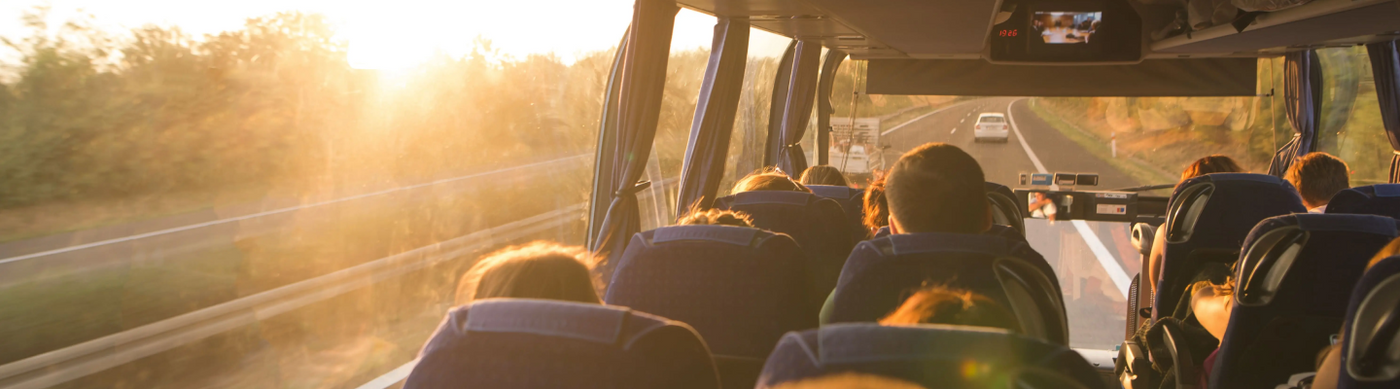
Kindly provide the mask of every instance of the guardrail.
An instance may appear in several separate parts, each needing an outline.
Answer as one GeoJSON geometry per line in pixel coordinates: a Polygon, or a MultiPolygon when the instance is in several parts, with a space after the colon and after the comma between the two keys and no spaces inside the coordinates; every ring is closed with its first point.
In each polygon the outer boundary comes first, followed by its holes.
{"type": "Polygon", "coordinates": [[[383,258],[318,277],[302,281],[157,322],[0,366],[0,388],[24,389],[49,387],[98,372],[268,318],[366,286],[441,262],[490,248],[497,244],[516,240],[580,219],[585,208],[584,203],[571,206],[383,258]]]}

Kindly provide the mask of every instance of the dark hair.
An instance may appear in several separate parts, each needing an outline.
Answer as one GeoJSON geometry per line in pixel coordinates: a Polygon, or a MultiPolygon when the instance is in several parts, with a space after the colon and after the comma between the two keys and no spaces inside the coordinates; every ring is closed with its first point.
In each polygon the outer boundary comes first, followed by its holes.
{"type": "Polygon", "coordinates": [[[885,179],[882,177],[873,181],[868,185],[864,194],[864,213],[862,222],[868,228],[873,230],[878,229],[887,225],[889,218],[889,209],[885,194],[885,179]]]}
{"type": "Polygon", "coordinates": [[[801,184],[793,180],[780,170],[771,167],[758,170],[746,176],[735,184],[732,193],[737,193],[753,191],[795,191],[810,192],[810,190],[801,184]]]}
{"type": "Polygon", "coordinates": [[[1013,314],[990,298],[967,290],[939,285],[923,287],[911,295],[899,308],[878,321],[883,325],[934,324],[964,325],[999,328],[1020,332],[1019,323],[1013,314]]]}
{"type": "Polygon", "coordinates": [[[1227,156],[1219,154],[1215,154],[1198,159],[1186,167],[1183,171],[1181,177],[1181,181],[1207,174],[1218,173],[1240,173],[1244,171],[1233,159],[1227,156]]]}
{"type": "Polygon", "coordinates": [[[839,169],[829,165],[818,165],[807,168],[802,174],[799,181],[804,185],[820,185],[843,186],[848,186],[847,182],[839,169]]]}
{"type": "Polygon", "coordinates": [[[1286,179],[1293,184],[1303,199],[1310,207],[1326,204],[1338,192],[1350,188],[1349,179],[1349,168],[1343,161],[1329,154],[1322,152],[1312,152],[1297,158],[1287,171],[1285,175],[1286,179]]]}
{"type": "Polygon", "coordinates": [[[724,225],[744,227],[753,227],[750,216],[742,212],[730,210],[711,209],[703,210],[693,206],[688,213],[677,221],[677,225],[724,225]]]}
{"type": "Polygon", "coordinates": [[[958,147],[942,143],[927,143],[904,154],[890,170],[885,182],[885,194],[891,214],[902,232],[933,232],[980,233],[988,227],[989,206],[984,187],[985,181],[983,172],[976,160],[958,147]]]}
{"type": "Polygon", "coordinates": [[[526,298],[547,299],[588,303],[600,303],[594,278],[591,273],[591,262],[587,253],[582,247],[566,246],[551,242],[538,241],[510,247],[488,254],[462,276],[457,289],[456,298],[458,304],[489,298],[526,298]]]}

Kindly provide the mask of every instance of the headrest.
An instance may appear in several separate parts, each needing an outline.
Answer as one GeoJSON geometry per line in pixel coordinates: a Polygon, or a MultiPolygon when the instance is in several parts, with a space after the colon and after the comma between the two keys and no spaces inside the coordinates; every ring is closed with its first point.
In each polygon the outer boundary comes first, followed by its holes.
{"type": "Polygon", "coordinates": [[[631,313],[629,308],[624,307],[534,299],[485,299],[468,304],[465,308],[469,309],[465,330],[472,332],[521,333],[568,338],[605,344],[616,344],[621,334],[624,322],[631,313]]]}
{"type": "Polygon", "coordinates": [[[1372,186],[1376,197],[1400,197],[1400,184],[1376,184],[1372,186]]]}
{"type": "MultiPolygon", "coordinates": [[[[818,332],[817,365],[859,363],[894,360],[963,359],[967,356],[962,350],[987,349],[1003,343],[1010,333],[1005,330],[983,327],[944,325],[885,326],[873,323],[852,323],[821,326],[818,332]],[[931,352],[939,349],[950,351],[946,353],[931,352]]],[[[788,336],[797,335],[791,332],[788,336]]]]}
{"type": "Polygon", "coordinates": [[[811,190],[813,194],[826,198],[841,199],[850,199],[854,197],[859,193],[863,193],[860,190],[844,186],[820,185],[807,185],[807,188],[811,190]]]}
{"type": "Polygon", "coordinates": [[[887,255],[902,255],[909,254],[949,252],[979,253],[997,256],[1011,255],[1011,249],[1016,243],[999,236],[983,234],[929,233],[912,233],[910,234],[895,234],[861,243],[862,245],[873,244],[883,253],[887,255]]]}
{"type": "Polygon", "coordinates": [[[1275,218],[1295,218],[1298,226],[1303,231],[1339,231],[1365,233],[1388,236],[1397,236],[1397,221],[1393,218],[1371,215],[1314,214],[1296,214],[1285,216],[1280,216],[1275,218]]]}
{"type": "Polygon", "coordinates": [[[733,200],[730,205],[769,204],[808,205],[817,196],[811,193],[794,191],[749,191],[732,195],[733,200]]]}
{"type": "Polygon", "coordinates": [[[760,234],[772,235],[755,228],[719,225],[684,225],[664,227],[656,229],[652,238],[652,243],[657,244],[679,241],[708,241],[726,243],[741,246],[749,246],[761,241],[755,238],[760,234]]]}
{"type": "Polygon", "coordinates": [[[1374,384],[1389,385],[1378,381],[1391,381],[1400,376],[1400,367],[1395,358],[1400,329],[1400,256],[1391,256],[1378,262],[1364,274],[1349,304],[1346,333],[1343,382],[1354,381],[1368,381],[1374,384]]]}
{"type": "Polygon", "coordinates": [[[1241,181],[1251,181],[1275,184],[1287,183],[1280,178],[1271,175],[1247,173],[1214,173],[1205,175],[1202,177],[1208,177],[1209,181],[1218,182],[1241,181]]]}

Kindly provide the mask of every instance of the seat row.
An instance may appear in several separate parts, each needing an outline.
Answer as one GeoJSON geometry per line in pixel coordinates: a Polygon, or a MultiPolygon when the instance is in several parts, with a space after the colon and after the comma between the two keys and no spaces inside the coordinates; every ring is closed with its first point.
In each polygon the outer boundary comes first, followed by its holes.
{"type": "MultiPolygon", "coordinates": [[[[1179,384],[1194,384],[1202,369],[1210,372],[1207,388],[1271,388],[1289,381],[1295,374],[1315,371],[1318,352],[1334,342],[1343,326],[1368,329],[1344,331],[1348,353],[1400,353],[1400,343],[1394,343],[1395,301],[1400,301],[1400,285],[1395,289],[1382,288],[1383,280],[1400,277],[1400,259],[1366,270],[1371,257],[1397,237],[1397,219],[1400,209],[1400,185],[1377,185],[1346,190],[1334,197],[1325,214],[1308,214],[1290,183],[1268,175],[1221,173],[1195,177],[1178,185],[1171,198],[1165,227],[1165,245],[1155,291],[1139,278],[1132,293],[1144,295],[1128,308],[1129,330],[1138,327],[1149,331],[1144,338],[1130,338],[1119,354],[1126,370],[1121,373],[1126,386],[1158,379],[1152,375],[1164,372],[1179,384]],[[1201,325],[1191,311],[1192,284],[1211,277],[1209,269],[1233,266],[1230,275],[1234,293],[1227,328],[1215,347],[1192,338],[1189,328],[1201,325]],[[1392,293],[1398,297],[1389,306],[1365,305],[1379,294],[1392,293]],[[1162,345],[1155,348],[1137,341],[1162,345]],[[1171,318],[1169,325],[1155,325],[1171,318]]],[[[1400,365],[1393,357],[1370,360],[1389,366],[1390,374],[1360,374],[1362,369],[1343,369],[1342,387],[1369,387],[1354,385],[1363,381],[1397,388],[1400,365]]],[[[1346,353],[1345,363],[1356,363],[1356,357],[1346,353]]]]}

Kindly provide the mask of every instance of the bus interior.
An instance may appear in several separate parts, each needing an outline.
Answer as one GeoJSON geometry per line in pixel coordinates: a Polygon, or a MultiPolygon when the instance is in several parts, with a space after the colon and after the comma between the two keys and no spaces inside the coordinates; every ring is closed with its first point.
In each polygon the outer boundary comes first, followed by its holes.
{"type": "MultiPolygon", "coordinates": [[[[466,387],[553,388],[1400,388],[1400,258],[1389,244],[1400,232],[1400,0],[617,0],[610,6],[518,3],[513,24],[570,43],[603,30],[607,39],[548,52],[514,51],[509,35],[480,38],[455,52],[438,48],[406,68],[364,64],[402,57],[404,42],[380,42],[381,56],[363,54],[369,38],[389,27],[371,20],[346,36],[310,11],[251,17],[239,27],[198,35],[150,25],[112,36],[26,12],[27,37],[0,34],[14,53],[0,58],[0,223],[0,388],[334,387],[367,389],[466,387]],[[868,194],[893,166],[931,143],[955,146],[980,165],[991,226],[984,233],[907,232],[871,215],[868,194]],[[484,254],[540,239],[585,248],[601,305],[522,298],[462,299],[467,273],[484,254]],[[912,294],[932,285],[957,286],[1006,309],[1015,329],[943,324],[880,324],[912,294]],[[1318,151],[1345,162],[1347,188],[1318,203],[1295,185],[1292,166],[1318,151]],[[796,185],[800,190],[730,190],[754,172],[775,172],[795,183],[814,166],[834,166],[847,184],[796,185]],[[1192,308],[1223,281],[1232,287],[1220,334],[1192,308]],[[677,225],[678,219],[711,209],[743,212],[751,226],[677,225]],[[1234,169],[1196,175],[1181,170],[1214,154],[1233,158],[1234,169]]],[[[455,30],[413,29],[427,20],[446,25],[483,1],[465,7],[424,5],[397,17],[407,33],[463,39],[455,30]]],[[[463,24],[498,25],[485,11],[463,24]]]]}

